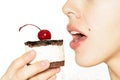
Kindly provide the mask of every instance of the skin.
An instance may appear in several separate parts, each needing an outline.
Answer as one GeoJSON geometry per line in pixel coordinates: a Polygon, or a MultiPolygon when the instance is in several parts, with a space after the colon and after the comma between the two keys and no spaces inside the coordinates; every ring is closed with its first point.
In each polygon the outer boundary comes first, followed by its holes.
{"type": "Polygon", "coordinates": [[[35,57],[36,54],[35,51],[31,51],[29,52],[28,52],[24,54],[20,57],[13,61],[6,72],[2,77],[0,80],[55,80],[56,78],[56,74],[61,70],[58,68],[52,69],[48,69],[50,64],[47,60],[37,62],[28,66],[25,64],[27,64],[32,61],[35,57]]]}
{"type": "MultiPolygon", "coordinates": [[[[73,39],[70,44],[71,47],[75,52],[76,63],[80,65],[85,67],[94,66],[100,63],[105,62],[108,66],[110,72],[111,80],[120,80],[120,62],[119,64],[120,58],[120,0],[67,0],[66,4],[63,7],[63,12],[68,16],[69,20],[69,22],[67,28],[70,33],[74,31],[82,33],[87,36],[85,40],[81,41],[79,41],[79,38],[75,36],[73,36],[73,39]]],[[[29,66],[26,66],[26,64],[30,62],[34,59],[35,55],[35,52],[32,51],[32,55],[30,51],[14,61],[13,62],[10,66],[5,74],[0,80],[27,80],[25,79],[30,80],[55,80],[55,76],[59,71],[59,69],[55,69],[47,70],[49,66],[49,62],[48,61],[44,61],[36,62],[36,63],[29,66]],[[31,72],[32,70],[32,74],[31,72]]]]}
{"type": "Polygon", "coordinates": [[[108,66],[110,72],[111,78],[111,80],[120,80],[120,62],[119,64],[120,58],[120,0],[67,0],[67,1],[63,7],[63,12],[68,16],[69,20],[69,22],[67,28],[68,32],[70,32],[70,34],[74,31],[81,32],[88,37],[86,39],[82,41],[76,40],[78,39],[73,36],[73,39],[70,44],[71,48],[75,51],[75,57],[77,64],[78,64],[85,67],[94,66],[100,63],[105,62],[108,66]]]}

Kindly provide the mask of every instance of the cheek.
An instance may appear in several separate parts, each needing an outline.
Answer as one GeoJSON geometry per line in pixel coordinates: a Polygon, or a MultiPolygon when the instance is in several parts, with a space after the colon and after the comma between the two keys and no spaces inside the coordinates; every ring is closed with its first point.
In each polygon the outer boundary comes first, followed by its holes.
{"type": "Polygon", "coordinates": [[[90,21],[88,21],[90,25],[91,29],[91,34],[90,32],[91,36],[90,34],[92,41],[96,40],[94,41],[101,44],[104,46],[108,46],[106,45],[111,46],[109,45],[114,46],[112,45],[116,44],[114,45],[119,44],[120,36],[120,14],[119,16],[120,12],[120,11],[111,9],[107,11],[103,10],[99,11],[101,12],[95,12],[95,13],[93,17],[90,21]],[[104,13],[100,13],[103,11],[104,11],[104,13]]]}
{"type": "Polygon", "coordinates": [[[94,40],[93,41],[95,40],[95,42],[109,44],[111,44],[118,41],[119,39],[120,41],[120,7],[112,5],[111,5],[107,7],[106,8],[104,4],[102,7],[93,8],[93,10],[91,10],[84,16],[86,16],[85,18],[87,22],[91,29],[90,36],[92,37],[90,38],[94,40]]]}
{"type": "Polygon", "coordinates": [[[112,33],[110,32],[106,33],[108,32],[98,33],[100,32],[91,34],[90,38],[87,40],[85,44],[78,48],[79,49],[75,51],[76,55],[76,62],[80,65],[90,67],[88,66],[93,66],[105,61],[112,56],[119,52],[120,52],[120,33],[119,31],[119,35],[115,35],[118,33],[116,33],[112,35],[112,33]]]}
{"type": "Polygon", "coordinates": [[[85,44],[82,46],[77,50],[76,51],[76,62],[81,65],[84,66],[90,66],[95,65],[104,61],[120,50],[120,41],[119,43],[120,39],[120,15],[119,17],[120,12],[119,11],[115,11],[110,13],[109,11],[101,10],[97,11],[95,11],[91,13],[88,14],[90,15],[86,17],[86,20],[91,29],[91,31],[89,35],[89,37],[85,44]],[[105,13],[102,13],[100,12],[104,12],[105,13]]]}
{"type": "Polygon", "coordinates": [[[100,4],[96,3],[96,5],[90,6],[88,7],[90,8],[85,9],[84,14],[85,19],[87,22],[92,28],[92,29],[96,28],[95,29],[97,28],[100,29],[107,25],[107,26],[113,24],[111,25],[116,25],[116,23],[119,24],[120,22],[120,5],[116,2],[112,3],[114,2],[110,1],[108,2],[104,3],[106,2],[100,4]]]}

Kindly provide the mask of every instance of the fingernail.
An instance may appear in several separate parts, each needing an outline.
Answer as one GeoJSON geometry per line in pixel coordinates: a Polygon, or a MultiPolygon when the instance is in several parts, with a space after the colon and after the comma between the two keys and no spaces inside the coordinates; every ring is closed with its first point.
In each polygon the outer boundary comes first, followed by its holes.
{"type": "Polygon", "coordinates": [[[27,52],[28,55],[32,55],[36,52],[32,50],[28,51],[27,52]]]}
{"type": "Polygon", "coordinates": [[[56,80],[56,75],[54,76],[52,76],[50,80],[56,80]]]}
{"type": "Polygon", "coordinates": [[[50,65],[49,64],[49,61],[47,60],[43,60],[42,62],[41,60],[41,65],[46,66],[50,65]]]}
{"type": "Polygon", "coordinates": [[[30,52],[31,55],[35,54],[35,52],[36,51],[32,50],[30,52]]]}
{"type": "Polygon", "coordinates": [[[56,71],[58,74],[60,72],[60,68],[57,68],[56,71]]]}
{"type": "Polygon", "coordinates": [[[28,55],[31,56],[36,56],[36,52],[33,50],[29,51],[28,50],[28,55]]]}

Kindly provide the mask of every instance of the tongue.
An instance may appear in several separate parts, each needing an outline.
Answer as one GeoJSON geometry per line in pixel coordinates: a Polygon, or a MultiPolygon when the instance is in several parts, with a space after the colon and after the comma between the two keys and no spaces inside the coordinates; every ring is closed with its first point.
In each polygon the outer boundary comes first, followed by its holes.
{"type": "Polygon", "coordinates": [[[86,39],[86,37],[85,36],[75,35],[73,37],[73,41],[71,42],[77,43],[82,41],[86,39]]]}

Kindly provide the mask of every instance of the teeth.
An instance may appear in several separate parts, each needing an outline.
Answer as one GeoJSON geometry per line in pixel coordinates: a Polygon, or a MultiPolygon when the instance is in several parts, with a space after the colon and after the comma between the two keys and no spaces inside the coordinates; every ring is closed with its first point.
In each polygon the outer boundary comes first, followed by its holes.
{"type": "Polygon", "coordinates": [[[77,35],[82,37],[85,36],[85,35],[79,32],[75,31],[71,31],[70,34],[73,35],[77,35]]]}
{"type": "Polygon", "coordinates": [[[75,34],[81,34],[79,32],[75,31],[71,31],[70,33],[74,35],[75,34]]]}

